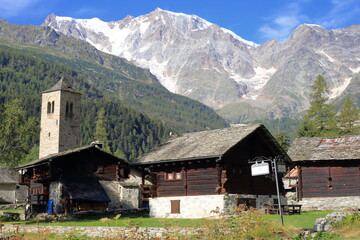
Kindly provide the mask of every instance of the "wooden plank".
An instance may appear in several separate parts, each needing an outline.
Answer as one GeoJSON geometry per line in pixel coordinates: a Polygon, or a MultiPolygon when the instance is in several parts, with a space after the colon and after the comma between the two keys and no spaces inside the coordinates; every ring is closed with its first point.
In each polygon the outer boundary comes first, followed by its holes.
{"type": "Polygon", "coordinates": [[[329,197],[352,196],[356,196],[360,195],[360,175],[358,167],[329,167],[325,166],[323,167],[302,167],[302,176],[304,197],[329,197]]]}

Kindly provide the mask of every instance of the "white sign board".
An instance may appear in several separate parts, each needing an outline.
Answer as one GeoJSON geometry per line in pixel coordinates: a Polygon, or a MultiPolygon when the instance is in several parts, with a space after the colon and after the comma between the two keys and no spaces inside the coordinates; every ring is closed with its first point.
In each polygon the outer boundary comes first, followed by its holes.
{"type": "Polygon", "coordinates": [[[263,162],[261,163],[256,163],[252,165],[251,166],[251,172],[252,176],[266,175],[270,173],[269,167],[269,163],[265,163],[263,162]]]}

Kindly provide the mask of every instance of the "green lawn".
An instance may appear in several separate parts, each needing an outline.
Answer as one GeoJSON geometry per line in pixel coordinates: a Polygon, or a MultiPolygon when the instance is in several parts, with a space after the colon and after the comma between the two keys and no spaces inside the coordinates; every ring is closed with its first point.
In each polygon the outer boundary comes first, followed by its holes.
{"type": "MultiPolygon", "coordinates": [[[[292,226],[298,228],[300,228],[309,229],[314,227],[314,223],[317,218],[321,218],[334,211],[310,211],[308,212],[303,212],[299,215],[284,215],[283,218],[285,227],[286,226],[292,226]]],[[[280,216],[278,215],[264,215],[265,218],[280,222],[280,216]]]]}
{"type": "Polygon", "coordinates": [[[8,212],[17,213],[21,213],[25,211],[22,209],[0,209],[0,212],[8,212]]]}
{"type": "MultiPolygon", "coordinates": [[[[103,216],[93,217],[89,219],[83,220],[70,221],[56,222],[40,222],[39,225],[67,226],[107,226],[130,227],[200,227],[210,221],[216,221],[218,220],[202,219],[168,219],[150,218],[145,216],[141,217],[123,216],[118,219],[114,219],[115,215],[109,216],[103,216]]],[[[316,218],[324,217],[333,211],[311,211],[309,212],[303,212],[299,215],[284,215],[283,217],[285,226],[291,226],[297,228],[313,228],[316,218]]],[[[279,215],[263,215],[265,219],[271,220],[275,222],[280,222],[279,215]]],[[[22,221],[12,222],[10,223],[25,224],[38,224],[34,219],[30,221],[22,221]]],[[[15,210],[11,212],[19,212],[15,210]]]]}

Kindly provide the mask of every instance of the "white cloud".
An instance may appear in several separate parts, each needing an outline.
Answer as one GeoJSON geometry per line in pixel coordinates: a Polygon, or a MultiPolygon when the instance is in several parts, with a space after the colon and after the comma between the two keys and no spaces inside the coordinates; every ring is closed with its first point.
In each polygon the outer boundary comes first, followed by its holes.
{"type": "Polygon", "coordinates": [[[31,5],[39,1],[40,0],[0,0],[0,16],[3,17],[11,17],[16,16],[22,12],[25,9],[31,5]]]}
{"type": "Polygon", "coordinates": [[[336,28],[343,27],[347,25],[354,24],[351,21],[358,19],[360,14],[360,2],[357,0],[333,0],[329,1],[330,9],[327,13],[320,18],[313,18],[304,12],[303,5],[304,3],[309,4],[313,4],[315,9],[322,6],[317,5],[317,1],[302,0],[296,0],[293,2],[286,5],[281,9],[278,10],[274,15],[267,18],[267,22],[259,30],[263,38],[267,40],[274,39],[281,41],[285,41],[294,29],[299,25],[305,23],[311,23],[320,25],[326,28],[336,28]]]}
{"type": "Polygon", "coordinates": [[[331,3],[332,3],[332,7],[328,14],[322,18],[315,20],[317,24],[321,25],[328,28],[336,28],[344,24],[346,24],[352,19],[359,16],[360,12],[360,3],[356,0],[332,0],[331,3]]]}
{"type": "Polygon", "coordinates": [[[296,26],[307,20],[307,16],[301,14],[300,2],[295,2],[287,5],[273,16],[267,19],[269,21],[259,29],[265,39],[275,39],[279,41],[285,41],[296,26]]]}

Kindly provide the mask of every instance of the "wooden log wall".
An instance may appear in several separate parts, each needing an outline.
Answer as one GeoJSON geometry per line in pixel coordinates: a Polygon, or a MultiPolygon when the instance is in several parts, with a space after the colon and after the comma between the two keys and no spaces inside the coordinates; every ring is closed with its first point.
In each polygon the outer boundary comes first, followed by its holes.
{"type": "Polygon", "coordinates": [[[157,175],[157,197],[174,196],[186,196],[203,195],[207,195],[216,194],[216,188],[218,185],[218,170],[215,168],[199,168],[197,169],[190,169],[181,171],[182,175],[182,179],[168,180],[166,178],[166,172],[159,172],[157,175]]]}
{"type": "Polygon", "coordinates": [[[353,196],[360,196],[360,167],[336,167],[332,166],[316,167],[306,167],[302,166],[301,177],[301,181],[302,197],[306,198],[309,197],[330,197],[353,196]]]}
{"type": "Polygon", "coordinates": [[[203,195],[216,194],[215,190],[216,190],[217,185],[218,181],[218,170],[215,168],[209,168],[205,169],[196,169],[198,170],[192,169],[187,171],[187,195],[191,196],[192,195],[203,195]]]}

